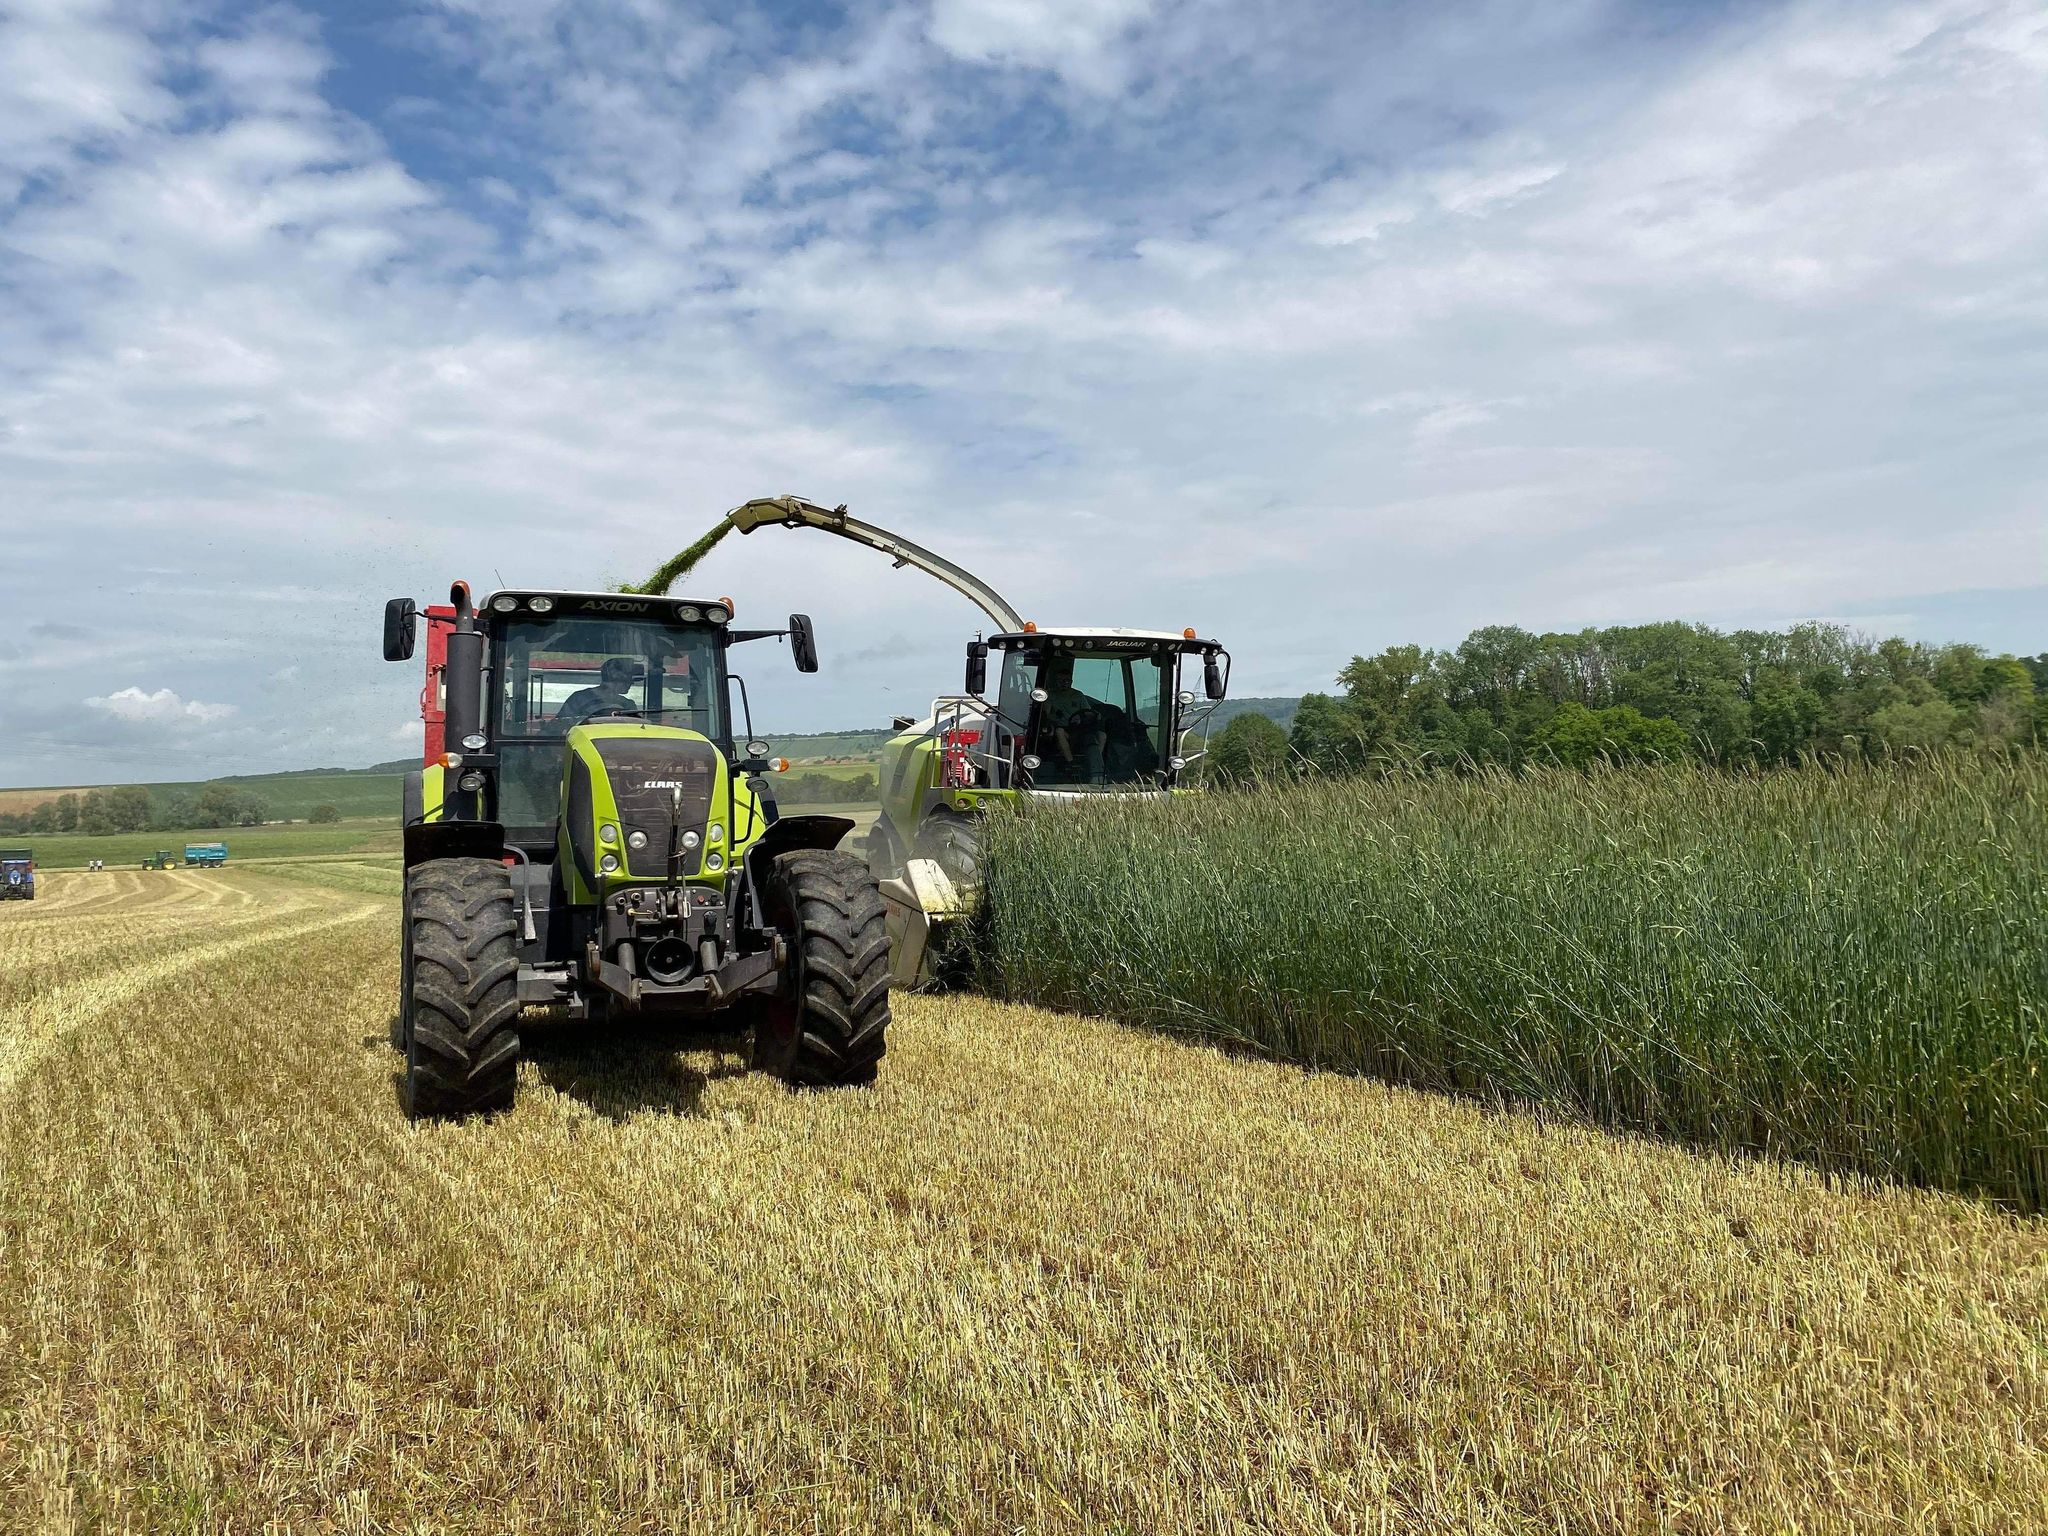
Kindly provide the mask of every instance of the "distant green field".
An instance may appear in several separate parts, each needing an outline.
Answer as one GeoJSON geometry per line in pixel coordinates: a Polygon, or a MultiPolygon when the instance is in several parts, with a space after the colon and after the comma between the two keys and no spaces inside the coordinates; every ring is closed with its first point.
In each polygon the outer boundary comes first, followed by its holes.
{"type": "MultiPolygon", "coordinates": [[[[268,820],[305,820],[316,806],[331,805],[344,817],[397,816],[403,772],[384,770],[317,770],[266,775],[235,776],[215,781],[155,783],[144,785],[159,810],[180,799],[196,799],[207,783],[220,781],[261,799],[268,820]]],[[[88,788],[108,786],[68,786],[0,790],[0,811],[24,811],[41,802],[65,793],[84,794],[88,788]]]]}
{"type": "Polygon", "coordinates": [[[82,868],[93,858],[103,859],[110,868],[132,867],[157,848],[179,854],[188,842],[224,841],[228,845],[231,865],[253,859],[306,857],[327,854],[394,851],[401,846],[396,814],[372,818],[358,818],[325,825],[282,825],[238,829],[129,833],[100,836],[76,835],[22,836],[10,838],[10,844],[30,847],[39,868],[82,868]]]}

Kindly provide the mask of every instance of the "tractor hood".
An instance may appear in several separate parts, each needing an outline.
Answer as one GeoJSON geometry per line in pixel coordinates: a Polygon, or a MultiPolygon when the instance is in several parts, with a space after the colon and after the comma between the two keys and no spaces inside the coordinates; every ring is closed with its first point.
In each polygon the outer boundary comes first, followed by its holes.
{"type": "MultiPolygon", "coordinates": [[[[583,884],[594,892],[616,883],[666,880],[672,833],[678,850],[676,872],[683,879],[705,874],[720,878],[732,855],[732,788],[724,757],[710,739],[688,730],[654,725],[614,723],[576,726],[567,737],[561,840],[583,884]]],[[[750,797],[744,815],[754,815],[750,797]]]]}

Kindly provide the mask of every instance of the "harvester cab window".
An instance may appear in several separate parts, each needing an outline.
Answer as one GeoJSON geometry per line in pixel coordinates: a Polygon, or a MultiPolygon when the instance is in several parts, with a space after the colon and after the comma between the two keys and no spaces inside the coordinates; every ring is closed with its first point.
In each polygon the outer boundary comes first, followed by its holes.
{"type": "Polygon", "coordinates": [[[1092,652],[1076,649],[1045,657],[1038,682],[1048,695],[1040,708],[1037,751],[1042,763],[1033,780],[1040,786],[1125,786],[1152,778],[1163,765],[1173,655],[1092,652]]]}

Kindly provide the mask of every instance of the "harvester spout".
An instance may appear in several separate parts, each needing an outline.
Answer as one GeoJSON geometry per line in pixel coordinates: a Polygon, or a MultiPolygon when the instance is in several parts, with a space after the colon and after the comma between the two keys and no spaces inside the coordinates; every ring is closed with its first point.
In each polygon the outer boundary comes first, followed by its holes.
{"type": "Polygon", "coordinates": [[[831,509],[795,495],[750,500],[727,514],[726,523],[744,534],[766,525],[816,529],[839,536],[887,554],[898,567],[910,564],[973,601],[1003,633],[1015,633],[1024,629],[1024,617],[987,583],[955,563],[900,536],[849,515],[845,504],[831,509]]]}

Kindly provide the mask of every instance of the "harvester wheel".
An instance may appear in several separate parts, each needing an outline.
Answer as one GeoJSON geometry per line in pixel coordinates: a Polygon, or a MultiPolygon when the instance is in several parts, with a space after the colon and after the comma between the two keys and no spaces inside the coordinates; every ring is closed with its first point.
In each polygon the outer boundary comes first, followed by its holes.
{"type": "Polygon", "coordinates": [[[763,1007],[754,1027],[751,1063],[793,1085],[822,1087],[871,1083],[884,1050],[889,1017],[890,951],[883,905],[871,872],[858,857],[838,851],[797,850],[775,858],[766,891],[770,917],[790,942],[793,973],[785,989],[763,1007]]]}
{"type": "Polygon", "coordinates": [[[405,1099],[413,1117],[457,1117],[511,1108],[514,1099],[518,1053],[517,928],[509,870],[495,859],[450,858],[425,861],[407,872],[405,901],[410,986],[402,989],[407,1061],[405,1099]]]}
{"type": "Polygon", "coordinates": [[[918,831],[918,856],[936,861],[958,888],[971,889],[978,884],[982,850],[981,826],[978,820],[941,811],[928,818],[918,831]]]}

